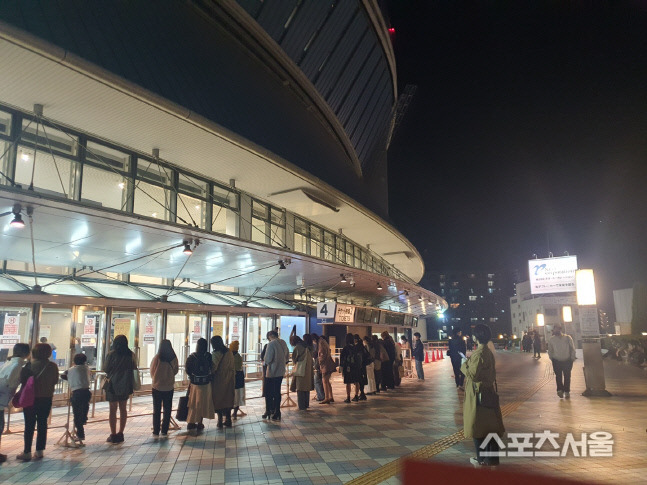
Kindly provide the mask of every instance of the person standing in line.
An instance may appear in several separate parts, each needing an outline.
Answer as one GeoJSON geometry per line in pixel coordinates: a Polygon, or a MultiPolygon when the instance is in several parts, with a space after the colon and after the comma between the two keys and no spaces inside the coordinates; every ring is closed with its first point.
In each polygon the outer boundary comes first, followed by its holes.
{"type": "Polygon", "coordinates": [[[469,359],[465,359],[460,370],[466,377],[465,395],[463,415],[465,438],[473,438],[477,456],[469,459],[474,466],[497,466],[499,462],[499,456],[481,456],[482,452],[499,453],[499,443],[491,436],[491,432],[501,437],[505,431],[501,411],[499,406],[490,402],[486,406],[487,397],[495,394],[496,373],[494,356],[487,345],[491,338],[491,332],[489,326],[482,324],[477,324],[473,333],[478,345],[477,349],[472,353],[469,359]],[[489,441],[484,443],[489,434],[489,441]]]}
{"type": "MultiPolygon", "coordinates": [[[[4,410],[9,404],[13,398],[20,383],[20,376],[22,368],[26,364],[30,349],[28,344],[24,343],[18,343],[13,346],[13,355],[4,363],[0,369],[0,441],[4,430],[5,423],[4,416],[4,410]]],[[[8,456],[0,453],[0,463],[6,462],[8,456]]]]}
{"type": "Polygon", "coordinates": [[[366,335],[363,339],[363,343],[368,353],[368,363],[366,366],[366,376],[367,378],[366,395],[374,395],[376,392],[375,365],[376,355],[375,349],[371,338],[366,335]]]}
{"type": "Polygon", "coordinates": [[[361,357],[358,353],[355,346],[353,334],[347,333],[345,341],[346,344],[340,354],[340,365],[342,368],[343,381],[346,386],[347,396],[345,403],[350,403],[351,401],[351,386],[354,386],[354,396],[352,401],[356,402],[359,401],[359,382],[361,378],[361,357]]]}
{"type": "Polygon", "coordinates": [[[281,402],[281,384],[285,373],[287,356],[283,345],[287,350],[287,345],[278,336],[278,332],[274,330],[267,332],[268,343],[264,361],[267,366],[266,377],[266,410],[262,417],[265,419],[270,418],[274,421],[281,421],[281,416],[280,406],[281,402]]]}
{"type": "Polygon", "coordinates": [[[296,335],[290,335],[290,343],[293,348],[292,356],[292,361],[294,365],[293,369],[296,369],[299,365],[304,366],[303,375],[299,376],[293,376],[290,388],[292,392],[297,392],[298,410],[306,410],[309,406],[309,400],[310,392],[314,389],[313,370],[312,355],[310,349],[302,339],[296,335]]]}
{"type": "Polygon", "coordinates": [[[570,399],[570,393],[571,373],[574,360],[576,360],[576,353],[573,340],[571,336],[563,333],[562,325],[556,324],[553,328],[553,336],[549,339],[547,347],[549,357],[551,360],[556,378],[557,394],[560,398],[570,399]]]}
{"type": "Polygon", "coordinates": [[[190,381],[188,400],[188,404],[187,429],[191,435],[196,435],[204,430],[203,419],[214,419],[214,412],[212,392],[213,364],[212,357],[208,350],[208,343],[206,339],[200,338],[196,344],[195,352],[189,355],[185,365],[185,369],[190,381]]]}
{"type": "Polygon", "coordinates": [[[68,385],[72,393],[70,400],[72,407],[74,424],[76,429],[76,435],[83,445],[82,441],[85,440],[84,426],[87,422],[87,418],[89,410],[89,404],[91,397],[90,387],[91,379],[91,371],[87,364],[87,356],[82,353],[77,353],[74,357],[74,366],[64,372],[61,378],[68,381],[68,385]]]}
{"type": "Polygon", "coordinates": [[[401,379],[404,374],[402,345],[398,342],[394,341],[395,351],[395,357],[393,369],[394,384],[398,388],[401,384],[401,379]]]}
{"type": "Polygon", "coordinates": [[[322,375],[319,363],[318,355],[319,347],[319,343],[320,337],[314,332],[311,336],[313,341],[314,381],[314,386],[315,388],[317,401],[322,402],[325,398],[325,394],[323,386],[322,375]]]}
{"type": "Polygon", "coordinates": [[[394,374],[394,364],[396,357],[395,343],[388,332],[384,331],[381,335],[383,340],[383,346],[389,359],[382,362],[382,382],[384,390],[391,389],[391,390],[395,389],[394,374]]]}
{"type": "Polygon", "coordinates": [[[124,441],[124,432],[127,420],[127,400],[134,391],[134,376],[133,372],[137,370],[134,353],[129,349],[127,337],[123,335],[117,335],[113,340],[112,350],[108,353],[104,367],[107,382],[104,388],[106,392],[106,398],[109,403],[109,424],[111,433],[106,442],[111,443],[120,443],[124,441]],[[119,432],[117,432],[117,407],[119,411],[119,432]]]}
{"type": "Polygon", "coordinates": [[[20,376],[21,386],[25,385],[29,377],[34,376],[34,392],[35,398],[33,407],[23,408],[24,424],[24,451],[16,457],[23,461],[30,461],[32,457],[31,451],[34,431],[37,425],[37,434],[35,458],[39,459],[43,457],[46,446],[49,413],[51,411],[54,389],[59,379],[58,366],[49,360],[52,352],[50,345],[39,342],[32,350],[32,360],[21,369],[20,376]]]}
{"type": "Polygon", "coordinates": [[[153,439],[160,437],[160,430],[162,438],[167,438],[169,429],[172,409],[172,402],[174,393],[175,377],[179,371],[179,363],[170,340],[164,339],[161,343],[158,352],[151,361],[150,368],[150,373],[152,381],[153,417],[153,439]],[[162,421],[162,407],[164,416],[162,421]]]}
{"type": "Polygon", "coordinates": [[[423,368],[424,354],[424,345],[420,339],[421,335],[419,332],[414,332],[414,338],[412,352],[412,358],[414,359],[415,363],[416,372],[418,380],[424,381],[424,372],[423,368]]]}
{"type": "Polygon", "coordinates": [[[368,400],[365,393],[365,387],[368,384],[367,367],[370,361],[370,355],[367,349],[364,345],[362,339],[358,334],[354,334],[354,343],[359,362],[361,363],[361,374],[359,384],[360,393],[359,398],[360,401],[368,400]]]}
{"type": "Polygon", "coordinates": [[[217,414],[217,428],[222,430],[223,426],[232,427],[231,411],[234,406],[235,390],[235,375],[234,358],[232,352],[225,346],[221,336],[214,336],[210,339],[213,350],[212,354],[213,366],[212,370],[213,374],[212,391],[214,409],[217,414]],[[223,417],[225,420],[223,425],[223,417]]]}
{"type": "Polygon", "coordinates": [[[382,363],[385,359],[388,360],[388,356],[377,335],[373,335],[371,338],[375,353],[374,367],[375,375],[376,394],[380,393],[383,386],[382,371],[382,363]]]}
{"type": "Polygon", "coordinates": [[[321,373],[325,396],[325,399],[319,404],[329,404],[334,402],[333,392],[330,380],[332,375],[336,370],[337,367],[335,362],[332,358],[331,351],[326,336],[321,336],[319,340],[318,359],[321,373]]]}
{"type": "Polygon", "coordinates": [[[464,381],[465,377],[461,370],[461,365],[462,359],[466,357],[466,343],[462,336],[462,332],[458,327],[453,330],[453,335],[449,342],[449,347],[447,353],[451,360],[452,367],[454,372],[455,384],[458,389],[464,390],[464,381]]]}
{"type": "Polygon", "coordinates": [[[541,358],[541,338],[539,334],[540,333],[536,331],[534,332],[533,343],[533,349],[534,351],[533,358],[537,358],[537,359],[541,358]]]}
{"type": "Polygon", "coordinates": [[[243,368],[243,359],[239,352],[239,341],[235,340],[229,344],[229,349],[232,353],[234,360],[235,382],[233,415],[232,416],[233,420],[237,420],[238,411],[240,407],[245,405],[245,374],[243,368]]]}

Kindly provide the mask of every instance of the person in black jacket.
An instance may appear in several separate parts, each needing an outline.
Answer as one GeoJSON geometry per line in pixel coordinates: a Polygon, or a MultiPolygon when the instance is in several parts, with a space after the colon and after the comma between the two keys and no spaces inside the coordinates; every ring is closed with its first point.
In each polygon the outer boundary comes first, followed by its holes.
{"type": "Polygon", "coordinates": [[[354,334],[354,343],[358,358],[361,362],[361,377],[359,383],[360,393],[359,400],[367,400],[367,398],[364,390],[364,386],[368,384],[367,371],[367,367],[371,362],[371,358],[369,353],[367,349],[364,345],[362,339],[358,334],[354,334]]]}
{"type": "Polygon", "coordinates": [[[383,390],[390,389],[395,389],[395,384],[393,372],[393,367],[396,356],[395,342],[388,332],[384,331],[381,335],[383,339],[383,346],[388,356],[388,360],[382,362],[382,384],[383,390]]]}
{"type": "Polygon", "coordinates": [[[424,381],[424,372],[423,368],[424,354],[424,343],[420,340],[421,334],[415,331],[414,336],[412,352],[412,356],[415,360],[416,373],[418,380],[424,381]]]}
{"type": "Polygon", "coordinates": [[[453,331],[453,335],[449,342],[449,348],[447,353],[450,358],[454,372],[455,383],[457,388],[464,390],[463,384],[465,376],[460,370],[463,357],[466,355],[467,350],[465,341],[462,336],[462,331],[456,327],[453,331]]]}
{"type": "Polygon", "coordinates": [[[346,344],[340,354],[340,365],[342,368],[343,381],[346,386],[347,396],[345,403],[351,403],[351,385],[354,385],[355,393],[354,397],[352,401],[359,401],[359,383],[361,379],[361,368],[362,366],[360,356],[357,352],[354,342],[354,336],[350,333],[346,335],[346,344]]]}

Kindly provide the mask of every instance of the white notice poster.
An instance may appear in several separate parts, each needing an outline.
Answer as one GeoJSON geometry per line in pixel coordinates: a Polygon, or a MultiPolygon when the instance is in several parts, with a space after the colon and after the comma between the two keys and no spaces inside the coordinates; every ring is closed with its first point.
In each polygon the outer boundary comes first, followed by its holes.
{"type": "Polygon", "coordinates": [[[2,336],[0,338],[0,348],[5,349],[12,349],[15,344],[19,342],[19,325],[20,315],[10,315],[6,314],[4,322],[4,328],[2,336]]]}

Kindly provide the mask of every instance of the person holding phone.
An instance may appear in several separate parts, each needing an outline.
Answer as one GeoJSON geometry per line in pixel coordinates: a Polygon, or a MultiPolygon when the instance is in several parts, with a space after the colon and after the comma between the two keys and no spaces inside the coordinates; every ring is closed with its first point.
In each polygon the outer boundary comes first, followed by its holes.
{"type": "Polygon", "coordinates": [[[465,341],[462,336],[462,332],[458,327],[453,330],[453,335],[449,342],[449,348],[447,354],[450,357],[453,369],[456,386],[459,390],[464,390],[464,374],[460,371],[461,367],[462,359],[466,358],[466,354],[467,350],[465,341]]]}

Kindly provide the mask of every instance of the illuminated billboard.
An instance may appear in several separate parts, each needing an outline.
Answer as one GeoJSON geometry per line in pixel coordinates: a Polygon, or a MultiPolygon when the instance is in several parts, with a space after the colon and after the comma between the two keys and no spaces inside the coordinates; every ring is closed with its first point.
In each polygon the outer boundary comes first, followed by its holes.
{"type": "Polygon", "coordinates": [[[529,261],[529,277],[531,293],[536,294],[576,292],[576,270],[578,269],[576,256],[566,256],[564,257],[542,259],[534,259],[529,261]]]}

